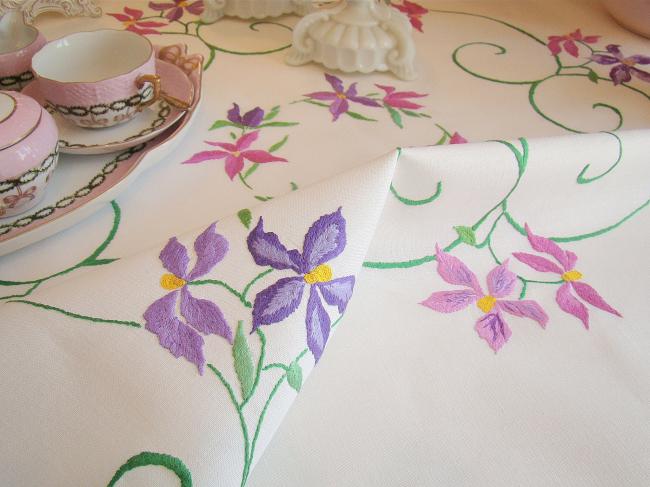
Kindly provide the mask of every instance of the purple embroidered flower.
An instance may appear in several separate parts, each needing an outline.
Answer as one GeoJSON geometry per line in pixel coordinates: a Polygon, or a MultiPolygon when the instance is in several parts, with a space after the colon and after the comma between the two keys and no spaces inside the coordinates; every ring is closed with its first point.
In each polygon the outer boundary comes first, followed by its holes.
{"type": "Polygon", "coordinates": [[[317,362],[320,359],[329,336],[331,323],[329,316],[324,307],[321,298],[330,306],[337,306],[339,313],[343,313],[352,294],[355,281],[354,275],[333,279],[333,269],[326,263],[336,257],[344,250],[346,243],[346,223],[339,208],[336,212],[322,216],[311,226],[305,236],[302,253],[297,250],[287,250],[275,233],[264,231],[262,217],[248,237],[248,248],[256,263],[261,266],[269,266],[278,270],[292,270],[298,276],[282,278],[257,294],[253,307],[253,330],[263,325],[268,325],[280,322],[296,311],[302,300],[305,287],[309,289],[306,322],[308,346],[317,362]]]}
{"type": "Polygon", "coordinates": [[[149,2],[149,6],[152,10],[161,11],[169,10],[166,15],[166,18],[171,21],[179,20],[183,15],[184,10],[187,10],[190,14],[199,15],[203,12],[203,0],[199,0],[192,2],[185,0],[173,0],[173,3],[167,3],[149,2]]]}
{"type": "Polygon", "coordinates": [[[240,109],[239,104],[233,103],[233,107],[228,112],[227,118],[231,122],[238,125],[246,127],[254,128],[259,126],[263,120],[265,112],[260,107],[256,107],[242,116],[240,114],[240,109]]]}
{"type": "Polygon", "coordinates": [[[351,84],[349,88],[345,90],[343,83],[340,79],[335,76],[326,73],[325,77],[335,91],[333,92],[315,92],[303,95],[309,98],[316,100],[332,102],[329,108],[330,112],[333,116],[333,121],[336,121],[340,115],[346,113],[349,109],[349,101],[359,103],[366,106],[377,107],[381,106],[378,102],[370,98],[357,95],[356,83],[351,84]]]}
{"type": "Polygon", "coordinates": [[[548,259],[537,255],[521,252],[513,253],[514,257],[536,270],[542,272],[551,272],[560,275],[564,282],[558,289],[556,295],[556,302],[563,311],[579,318],[587,329],[589,328],[589,314],[587,308],[570,293],[571,288],[580,298],[590,304],[600,309],[620,317],[621,315],[617,310],[613,308],[600,296],[596,290],[584,282],[580,282],[583,276],[575,267],[577,260],[576,254],[570,251],[564,251],[552,240],[533,234],[527,224],[526,227],[527,236],[531,246],[535,251],[545,253],[553,257],[560,265],[548,259]]]}
{"type": "Polygon", "coordinates": [[[487,279],[488,294],[484,293],[475,276],[459,259],[443,251],[436,245],[437,264],[438,274],[448,283],[465,287],[467,289],[435,292],[421,304],[441,313],[450,313],[461,310],[474,303],[484,314],[476,321],[475,329],[481,338],[487,341],[491,348],[496,352],[507,342],[511,335],[511,331],[504,319],[502,311],[515,316],[529,318],[537,322],[544,328],[548,320],[548,316],[538,303],[532,300],[510,300],[500,299],[512,294],[517,279],[515,274],[508,270],[506,261],[489,272],[487,279]]]}
{"type": "Polygon", "coordinates": [[[224,237],[215,232],[215,224],[213,224],[195,239],[194,246],[197,259],[193,269],[188,273],[189,256],[186,247],[174,237],[170,239],[160,254],[160,260],[169,272],[161,277],[160,283],[163,288],[171,292],[151,304],[144,314],[147,329],[158,336],[160,344],[171,352],[176,358],[182,356],[198,366],[199,374],[203,374],[205,359],[203,353],[204,338],[198,332],[206,335],[217,334],[232,342],[232,332],[218,306],[210,301],[193,297],[187,287],[188,283],[210,272],[215,265],[222,260],[228,249],[228,242],[224,237]],[[180,313],[185,321],[177,318],[177,302],[180,294],[180,313]]]}
{"type": "Polygon", "coordinates": [[[633,75],[644,82],[650,82],[650,73],[634,67],[637,65],[646,65],[650,64],[650,56],[636,55],[625,57],[620,50],[620,45],[610,44],[605,49],[612,55],[600,54],[592,54],[591,59],[599,64],[606,65],[614,65],[609,74],[615,85],[631,81],[633,75]]]}

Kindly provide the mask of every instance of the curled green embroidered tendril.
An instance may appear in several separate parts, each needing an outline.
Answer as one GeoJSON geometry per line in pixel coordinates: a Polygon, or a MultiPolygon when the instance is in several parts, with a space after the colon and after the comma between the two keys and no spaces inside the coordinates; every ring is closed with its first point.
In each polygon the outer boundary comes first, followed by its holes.
{"type": "Polygon", "coordinates": [[[161,466],[173,472],[178,477],[181,487],[192,487],[192,476],[189,470],[181,460],[173,456],[167,454],[144,451],[128,459],[116,472],[106,487],[114,487],[123,475],[133,469],[145,466],[161,466]]]}

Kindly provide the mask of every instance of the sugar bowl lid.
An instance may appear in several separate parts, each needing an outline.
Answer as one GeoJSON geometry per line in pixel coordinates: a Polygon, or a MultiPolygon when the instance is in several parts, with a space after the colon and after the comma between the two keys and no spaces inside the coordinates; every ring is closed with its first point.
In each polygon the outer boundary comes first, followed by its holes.
{"type": "Polygon", "coordinates": [[[35,100],[25,95],[16,92],[0,91],[0,151],[8,148],[18,143],[34,131],[39,124],[42,114],[42,108],[35,100]]]}

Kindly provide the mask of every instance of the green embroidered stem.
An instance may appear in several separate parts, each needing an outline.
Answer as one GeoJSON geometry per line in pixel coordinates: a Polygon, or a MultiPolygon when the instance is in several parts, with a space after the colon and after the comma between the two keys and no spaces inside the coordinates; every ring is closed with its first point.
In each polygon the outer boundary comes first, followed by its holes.
{"type": "Polygon", "coordinates": [[[106,249],[113,240],[118,230],[121,220],[121,211],[119,206],[116,201],[111,201],[111,205],[114,214],[113,223],[106,238],[90,255],[75,265],[62,271],[57,272],[48,276],[38,279],[26,281],[16,281],[0,280],[0,286],[6,286],[33,285],[30,289],[21,295],[1,296],[0,300],[5,300],[12,299],[16,297],[27,297],[43,283],[49,280],[69,273],[82,267],[86,267],[104,265],[113,262],[118,259],[97,259],[106,249]]]}
{"type": "MultiPolygon", "coordinates": [[[[552,241],[563,243],[583,240],[605,234],[617,228],[626,222],[649,205],[650,205],[650,199],[641,205],[615,223],[595,231],[583,234],[573,236],[561,237],[549,237],[552,241]]],[[[526,237],[526,232],[523,226],[518,223],[511,215],[509,212],[504,210],[504,215],[509,224],[518,232],[526,237]]]]}
{"type": "Polygon", "coordinates": [[[167,454],[158,453],[145,451],[130,458],[118,469],[106,487],[113,487],[123,475],[129,471],[140,467],[153,465],[164,467],[173,472],[178,478],[180,482],[180,487],[192,487],[192,478],[191,473],[181,460],[177,458],[167,454]]]}
{"type": "Polygon", "coordinates": [[[534,84],[543,80],[510,81],[492,78],[482,75],[471,70],[461,63],[458,58],[458,53],[463,49],[467,47],[477,45],[488,46],[496,48],[498,52],[494,55],[502,55],[507,53],[507,49],[502,46],[488,42],[470,42],[457,47],[452,54],[452,60],[460,69],[473,76],[484,80],[503,84],[520,85],[534,84]]]}
{"type": "Polygon", "coordinates": [[[404,204],[410,206],[418,206],[427,204],[432,202],[436,200],[440,196],[442,189],[442,182],[438,182],[436,192],[431,196],[427,198],[419,200],[410,199],[402,196],[398,194],[392,183],[390,186],[390,190],[394,197],[404,204]]]}
{"type": "MultiPolygon", "coordinates": [[[[232,403],[235,408],[238,415],[244,441],[244,472],[247,472],[249,461],[249,456],[250,444],[247,424],[246,423],[241,406],[238,403],[233,389],[220,371],[212,364],[207,364],[208,368],[215,374],[226,389],[232,403]]],[[[241,486],[243,487],[245,484],[244,476],[242,476],[242,482],[241,486]]]]}
{"type": "Polygon", "coordinates": [[[11,300],[6,303],[20,303],[29,305],[34,307],[57,312],[72,318],[84,320],[96,323],[114,324],[134,327],[139,328],[143,326],[141,324],[133,321],[129,321],[105,319],[76,313],[52,306],[41,303],[25,300],[11,300]]]}
{"type": "Polygon", "coordinates": [[[237,174],[239,179],[242,183],[245,186],[249,189],[253,190],[253,189],[246,181],[245,177],[243,176],[242,176],[241,172],[237,174]]]}
{"type": "MultiPolygon", "coordinates": [[[[494,141],[502,144],[508,148],[514,155],[518,166],[518,176],[513,186],[501,201],[494,206],[471,227],[474,231],[478,229],[495,210],[503,206],[508,199],[518,186],[526,169],[529,155],[529,145],[525,138],[518,139],[522,145],[522,150],[517,149],[512,143],[500,140],[494,141]]],[[[415,267],[436,260],[436,255],[428,255],[423,257],[404,261],[395,262],[367,261],[363,263],[363,267],[379,269],[390,269],[415,267]]],[[[463,242],[459,236],[443,250],[448,252],[463,242]]]]}
{"type": "Polygon", "coordinates": [[[273,271],[273,268],[269,268],[258,275],[251,281],[246,285],[242,293],[242,301],[248,308],[253,306],[247,301],[246,302],[246,297],[251,287],[258,281],[273,271]]]}
{"type": "Polygon", "coordinates": [[[247,307],[250,308],[252,305],[244,299],[243,295],[228,284],[224,281],[211,279],[205,280],[200,280],[188,282],[187,285],[190,286],[214,285],[222,287],[235,296],[247,307]]]}
{"type": "Polygon", "coordinates": [[[616,139],[618,146],[618,155],[616,161],[604,172],[597,176],[591,177],[584,177],[585,173],[589,170],[590,164],[585,165],[584,167],[577,177],[577,184],[588,184],[601,178],[605,176],[609,173],[619,164],[622,159],[623,153],[623,147],[621,139],[615,134],[611,132],[605,132],[611,135],[616,139]]]}
{"type": "Polygon", "coordinates": [[[263,367],[264,372],[273,368],[278,368],[286,372],[287,371],[289,370],[289,367],[283,364],[279,363],[272,363],[263,367]]]}

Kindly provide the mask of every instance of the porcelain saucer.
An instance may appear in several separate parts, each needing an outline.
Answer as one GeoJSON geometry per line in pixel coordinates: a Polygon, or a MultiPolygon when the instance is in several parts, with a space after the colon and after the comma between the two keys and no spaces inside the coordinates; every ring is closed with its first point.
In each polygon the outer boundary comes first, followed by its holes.
{"type": "MultiPolygon", "coordinates": [[[[137,145],[152,139],[178,121],[186,111],[172,106],[162,99],[146,108],[133,119],[125,123],[106,128],[86,128],[80,127],[62,117],[55,112],[51,111],[59,130],[59,149],[61,153],[85,155],[102,154],[123,150],[137,145]]],[[[157,59],[156,64],[156,72],[160,75],[163,92],[180,100],[192,103],[194,95],[194,86],[186,74],[176,65],[157,59]]],[[[44,101],[38,90],[38,79],[24,89],[23,93],[35,99],[45,106],[44,101]]]]}

